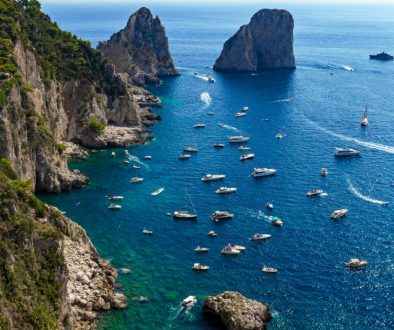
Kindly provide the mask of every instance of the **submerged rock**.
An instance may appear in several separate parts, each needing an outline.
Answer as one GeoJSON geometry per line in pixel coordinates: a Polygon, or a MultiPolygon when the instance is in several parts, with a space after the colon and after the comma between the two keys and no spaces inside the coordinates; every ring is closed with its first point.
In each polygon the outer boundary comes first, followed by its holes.
{"type": "Polygon", "coordinates": [[[269,307],[265,304],[257,301],[248,299],[236,292],[227,291],[216,296],[207,296],[204,301],[203,310],[204,315],[209,319],[222,323],[228,330],[251,330],[266,329],[266,324],[272,317],[269,307]]]}
{"type": "Polygon", "coordinates": [[[293,37],[294,21],[292,16],[287,10],[269,9],[262,9],[255,14],[248,25],[243,25],[236,34],[226,41],[220,56],[215,62],[214,69],[219,71],[232,72],[242,71],[247,72],[253,72],[265,69],[295,68],[295,59],[293,51],[293,37]]]}

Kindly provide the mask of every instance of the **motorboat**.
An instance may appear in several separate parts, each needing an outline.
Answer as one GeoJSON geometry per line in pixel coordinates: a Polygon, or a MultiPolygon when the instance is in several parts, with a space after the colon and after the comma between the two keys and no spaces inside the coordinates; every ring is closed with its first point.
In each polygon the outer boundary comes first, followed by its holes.
{"type": "Polygon", "coordinates": [[[252,159],[256,156],[255,155],[254,153],[247,153],[249,154],[245,154],[240,157],[241,162],[242,161],[252,159]]]}
{"type": "Polygon", "coordinates": [[[123,207],[120,205],[111,203],[108,207],[109,210],[119,210],[123,207]]]}
{"type": "Polygon", "coordinates": [[[153,235],[153,231],[145,229],[143,229],[142,233],[145,235],[153,235]]]}
{"type": "Polygon", "coordinates": [[[207,112],[208,115],[214,115],[214,112],[207,112]]]}
{"type": "Polygon", "coordinates": [[[215,148],[223,148],[226,146],[224,144],[220,143],[216,143],[212,146],[215,148]]]}
{"type": "Polygon", "coordinates": [[[205,174],[201,179],[201,181],[207,182],[214,181],[222,180],[227,176],[223,174],[205,174]]]}
{"type": "Polygon", "coordinates": [[[241,112],[244,112],[245,113],[249,111],[249,107],[248,106],[244,106],[241,110],[241,112]]]}
{"type": "Polygon", "coordinates": [[[216,237],[217,235],[217,233],[213,231],[210,231],[206,234],[210,237],[216,237]]]}
{"type": "Polygon", "coordinates": [[[116,153],[115,152],[111,152],[111,157],[116,157],[116,153]]]}
{"type": "Polygon", "coordinates": [[[323,176],[327,176],[328,172],[327,168],[324,168],[324,166],[321,170],[321,175],[323,176]]]}
{"type": "Polygon", "coordinates": [[[275,137],[278,139],[281,139],[285,136],[281,133],[278,133],[278,135],[277,133],[275,137]]]}
{"type": "Polygon", "coordinates": [[[275,207],[274,206],[272,202],[268,202],[267,201],[266,206],[269,210],[271,210],[275,207]]]}
{"type": "Polygon", "coordinates": [[[272,225],[276,227],[280,227],[283,225],[283,221],[280,218],[276,217],[272,217],[271,220],[272,225]]]}
{"type": "Polygon", "coordinates": [[[271,273],[273,274],[278,272],[278,270],[276,268],[263,266],[264,267],[260,270],[263,272],[267,273],[271,273]]]}
{"type": "Polygon", "coordinates": [[[224,247],[221,251],[222,254],[229,255],[237,255],[241,253],[241,251],[235,248],[230,244],[228,244],[228,245],[224,247]]]}
{"type": "Polygon", "coordinates": [[[165,189],[166,188],[160,188],[156,190],[151,193],[152,196],[156,196],[163,192],[165,189]]]}
{"type": "Polygon", "coordinates": [[[119,201],[124,199],[124,197],[119,195],[112,195],[108,197],[109,200],[114,201],[119,201]]]}
{"type": "Polygon", "coordinates": [[[230,136],[228,139],[229,143],[240,143],[247,142],[249,139],[249,137],[239,136],[230,136]]]}
{"type": "Polygon", "coordinates": [[[198,74],[199,73],[193,72],[193,75],[197,76],[198,74]]]}
{"type": "Polygon", "coordinates": [[[235,115],[236,118],[238,118],[242,117],[246,115],[246,112],[237,112],[235,115]]]}
{"type": "Polygon", "coordinates": [[[125,155],[129,155],[129,153],[127,149],[125,149],[124,152],[125,155]]]}
{"type": "Polygon", "coordinates": [[[197,301],[197,300],[196,296],[188,296],[188,297],[184,299],[181,303],[182,306],[186,308],[191,308],[197,301]]]}
{"type": "Polygon", "coordinates": [[[255,241],[260,240],[264,240],[269,238],[272,236],[269,234],[257,233],[253,235],[250,239],[250,240],[255,241]]]}
{"type": "Polygon", "coordinates": [[[200,264],[201,263],[194,263],[192,267],[193,270],[198,271],[205,271],[209,270],[209,266],[200,264]]]}
{"type": "Polygon", "coordinates": [[[197,123],[199,124],[194,125],[194,128],[205,128],[206,126],[206,125],[202,123],[197,123]]]}
{"type": "Polygon", "coordinates": [[[220,194],[226,194],[235,193],[237,190],[237,188],[233,187],[221,187],[216,190],[215,189],[215,193],[220,194]]]}
{"type": "Polygon", "coordinates": [[[339,158],[353,157],[361,155],[359,154],[361,153],[357,150],[349,148],[336,148],[334,155],[339,158]]]}
{"type": "Polygon", "coordinates": [[[215,79],[213,77],[209,76],[208,78],[208,82],[213,83],[215,83],[215,79]]]}
{"type": "Polygon", "coordinates": [[[145,296],[140,296],[138,299],[138,301],[142,303],[150,301],[149,300],[149,298],[145,296]]]}
{"type": "Polygon", "coordinates": [[[173,214],[173,218],[176,219],[194,220],[198,219],[197,218],[197,214],[190,213],[189,211],[184,210],[182,211],[175,211],[173,214]]]}
{"type": "Polygon", "coordinates": [[[368,263],[368,261],[366,260],[354,258],[352,258],[345,264],[350,268],[360,268],[365,267],[368,263]]]}
{"type": "Polygon", "coordinates": [[[119,273],[122,274],[128,274],[132,273],[132,270],[129,268],[123,267],[119,269],[119,273]]]}
{"type": "Polygon", "coordinates": [[[308,197],[312,197],[317,196],[323,193],[323,190],[321,189],[314,189],[312,190],[307,192],[306,194],[308,197]]]}
{"type": "Polygon", "coordinates": [[[275,175],[277,172],[277,170],[276,169],[268,168],[254,168],[254,171],[252,172],[252,176],[256,178],[259,177],[263,177],[275,175]]]}
{"type": "Polygon", "coordinates": [[[129,180],[131,184],[132,183],[140,183],[144,181],[144,178],[140,177],[133,177],[129,180]]]}
{"type": "Polygon", "coordinates": [[[198,246],[193,250],[196,252],[208,252],[209,250],[209,248],[198,246]]]}
{"type": "Polygon", "coordinates": [[[362,121],[360,123],[361,127],[364,127],[368,125],[369,124],[368,117],[368,111],[366,106],[365,108],[364,115],[362,121]]]}
{"type": "Polygon", "coordinates": [[[226,219],[232,219],[234,216],[234,214],[228,211],[216,211],[212,213],[211,218],[214,221],[218,221],[226,219]]]}
{"type": "Polygon", "coordinates": [[[145,160],[151,160],[152,158],[152,156],[148,155],[147,155],[143,157],[145,160]]]}
{"type": "Polygon", "coordinates": [[[183,149],[184,152],[197,152],[198,150],[197,148],[189,146],[185,146],[183,149]]]}
{"type": "Polygon", "coordinates": [[[191,155],[189,154],[185,154],[183,153],[179,155],[178,158],[182,160],[190,159],[191,157],[191,155]]]}
{"type": "Polygon", "coordinates": [[[123,163],[126,164],[130,164],[130,161],[128,160],[124,160],[123,163]]]}
{"type": "Polygon", "coordinates": [[[228,244],[232,247],[237,250],[241,252],[242,252],[246,250],[246,247],[239,245],[228,244]]]}
{"type": "Polygon", "coordinates": [[[344,217],[348,212],[348,209],[338,209],[340,210],[336,210],[331,214],[331,218],[334,220],[344,217]]]}
{"type": "Polygon", "coordinates": [[[243,146],[243,145],[238,148],[238,149],[242,151],[250,150],[252,148],[249,146],[243,146]]]}
{"type": "Polygon", "coordinates": [[[133,165],[133,169],[140,169],[141,167],[137,165],[133,165]]]}

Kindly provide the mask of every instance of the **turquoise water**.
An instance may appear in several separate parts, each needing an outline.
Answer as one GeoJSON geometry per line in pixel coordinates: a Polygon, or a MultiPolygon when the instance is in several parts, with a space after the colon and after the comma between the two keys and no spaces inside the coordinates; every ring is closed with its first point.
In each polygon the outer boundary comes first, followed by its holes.
{"type": "MultiPolygon", "coordinates": [[[[214,329],[199,315],[203,296],[227,290],[237,290],[249,297],[267,302],[275,313],[270,329],[389,329],[394,327],[394,291],[393,232],[394,173],[393,86],[394,64],[369,61],[368,56],[394,45],[394,8],[358,8],[291,7],[296,22],[295,49],[298,66],[295,71],[275,71],[252,75],[247,74],[221,75],[209,69],[220,52],[223,42],[257,10],[252,7],[189,7],[155,6],[154,10],[166,27],[174,59],[182,76],[164,79],[162,85],[148,88],[163,100],[163,108],[156,110],[164,119],[152,128],[156,139],[148,145],[127,148],[141,167],[138,171],[123,163],[124,151],[117,148],[117,158],[110,158],[111,150],[100,151],[86,160],[70,164],[90,177],[90,183],[86,188],[59,195],[41,195],[43,199],[59,207],[85,228],[102,256],[109,259],[115,267],[130,267],[134,272],[118,277],[130,302],[129,309],[102,314],[99,320],[99,328],[107,329],[214,329]],[[225,185],[238,187],[238,192],[230,196],[219,196],[213,192],[221,183],[205,184],[199,180],[202,175],[209,172],[226,174],[225,185]],[[256,156],[254,160],[239,162],[241,152],[226,142],[228,135],[250,135],[250,145],[256,156]],[[197,222],[175,221],[165,213],[190,205],[185,193],[186,188],[198,212],[197,222]],[[334,148],[348,145],[361,151],[361,157],[349,160],[338,160],[333,157],[334,148]],[[254,166],[278,168],[278,174],[274,177],[258,180],[251,179],[250,174],[254,166]],[[247,250],[238,257],[223,257],[219,250],[229,242],[245,245],[247,250]],[[236,213],[233,220],[217,224],[209,219],[215,209],[228,209],[236,213]],[[369,267],[360,271],[349,271],[344,264],[351,256],[369,259],[369,267]],[[122,211],[110,213],[105,195],[120,194],[125,196],[122,211]],[[185,144],[196,144],[200,151],[189,160],[180,162],[177,156],[185,144]],[[180,312],[180,300],[191,294],[198,296],[199,302],[189,313],[180,312]],[[283,228],[274,228],[263,217],[262,213],[280,216],[284,222],[283,228]],[[334,223],[329,216],[334,209],[349,208],[348,217],[334,223]],[[247,239],[255,232],[272,233],[272,239],[262,242],[251,242],[247,239]],[[369,105],[370,125],[362,130],[359,125],[365,104],[369,105]],[[309,200],[304,194],[314,187],[325,189],[326,195],[309,200]],[[195,261],[211,266],[208,273],[195,273],[190,268],[195,261]],[[268,276],[259,271],[264,264],[280,269],[276,276],[268,276]],[[244,104],[251,108],[247,116],[237,120],[234,115],[244,104]],[[214,75],[216,83],[211,85],[191,72],[214,75]],[[198,244],[211,248],[207,254],[199,255],[192,251],[198,244]],[[127,181],[134,176],[143,176],[145,183],[133,185],[127,181]],[[212,102],[206,104],[200,99],[203,92],[209,93],[212,102]],[[328,167],[329,175],[323,179],[319,173],[322,166],[328,167]],[[149,194],[160,187],[166,187],[161,195],[153,197],[149,194]],[[216,150],[211,146],[217,142],[227,143],[224,149],[216,150]],[[142,235],[143,227],[155,231],[152,237],[142,235]],[[273,201],[275,208],[270,212],[264,208],[267,201],[273,201]],[[206,123],[206,128],[197,130],[192,127],[198,122],[206,123]],[[205,235],[211,229],[219,234],[215,239],[205,235]],[[137,302],[139,296],[149,296],[150,302],[137,302]],[[286,136],[281,140],[274,138],[279,131],[286,136]],[[143,155],[153,155],[153,160],[143,161],[143,155]],[[220,128],[219,121],[229,126],[220,128]]],[[[127,18],[137,7],[121,5],[107,6],[47,5],[44,9],[63,27],[96,44],[124,26],[127,18]]]]}

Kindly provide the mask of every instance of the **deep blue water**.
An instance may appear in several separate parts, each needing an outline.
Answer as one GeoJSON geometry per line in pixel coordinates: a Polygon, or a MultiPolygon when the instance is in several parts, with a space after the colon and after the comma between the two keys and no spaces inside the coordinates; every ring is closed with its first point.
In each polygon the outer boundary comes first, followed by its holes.
{"type": "MultiPolygon", "coordinates": [[[[155,141],[146,146],[128,148],[129,152],[143,162],[140,171],[122,163],[124,156],[123,150],[116,150],[118,158],[110,158],[111,149],[92,154],[88,160],[70,164],[90,176],[90,183],[86,188],[59,195],[42,195],[43,199],[59,207],[85,228],[102,256],[111,260],[115,267],[131,267],[134,273],[118,276],[130,301],[129,309],[103,314],[98,321],[101,329],[213,329],[201,318],[200,309],[203,296],[227,290],[237,290],[249,297],[267,302],[275,313],[270,329],[394,329],[394,244],[394,186],[394,111],[394,64],[370,61],[367,55],[385,50],[394,52],[394,7],[290,7],[295,19],[295,48],[297,67],[296,71],[274,71],[251,75],[247,74],[221,75],[209,69],[220,52],[223,42],[251,17],[258,8],[249,6],[176,7],[155,5],[151,9],[160,16],[169,37],[171,52],[182,76],[164,80],[162,85],[148,88],[163,99],[163,108],[156,111],[164,118],[153,127],[155,141]],[[240,150],[227,144],[223,150],[216,150],[211,146],[216,142],[226,142],[227,136],[239,133],[249,136],[256,159],[245,162],[239,162],[240,150]],[[202,175],[210,172],[227,174],[225,185],[239,187],[235,195],[224,197],[213,193],[220,183],[204,184],[199,180],[202,175]],[[186,188],[199,214],[196,222],[176,222],[165,214],[187,205],[186,188]],[[349,160],[338,160],[333,157],[334,147],[349,146],[361,150],[361,157],[349,160]],[[250,174],[254,166],[278,168],[276,177],[259,180],[251,179],[250,174]],[[245,245],[247,251],[234,258],[223,257],[219,250],[229,242],[245,245]],[[213,223],[208,216],[216,209],[229,209],[235,213],[234,219],[225,223],[213,223]],[[105,195],[124,194],[123,209],[118,212],[108,212],[105,195]],[[199,302],[189,314],[179,313],[179,302],[189,294],[198,295],[199,302]],[[351,257],[367,258],[370,264],[363,271],[349,271],[344,264],[351,257]],[[185,144],[196,144],[200,151],[188,161],[178,161],[177,156],[185,144]],[[283,219],[285,225],[279,229],[264,221],[262,213],[277,215],[283,219]],[[253,243],[247,239],[255,232],[271,233],[273,238],[265,242],[253,243]],[[349,208],[348,217],[334,223],[329,216],[334,209],[349,208]],[[309,199],[304,194],[315,186],[327,191],[327,196],[309,199]],[[359,125],[365,104],[369,105],[370,125],[362,130],[359,125]],[[208,273],[194,273],[190,268],[195,261],[211,266],[208,273]],[[259,271],[263,264],[279,268],[278,275],[268,276],[259,271]],[[191,72],[214,75],[216,83],[211,85],[191,72]],[[236,119],[234,115],[245,104],[251,109],[245,118],[236,119]],[[199,256],[192,250],[198,245],[208,246],[211,252],[199,256]],[[145,177],[145,183],[132,185],[127,180],[136,175],[145,177]],[[203,103],[199,97],[207,91],[212,99],[210,104],[203,103]],[[160,187],[166,187],[161,195],[153,198],[149,193],[160,187]],[[265,208],[266,201],[272,201],[276,208],[270,214],[265,208]],[[320,176],[320,170],[325,165],[330,173],[325,179],[320,176]],[[143,227],[154,231],[152,238],[141,234],[143,227]],[[150,297],[150,302],[139,303],[136,299],[141,295],[150,297]],[[212,239],[205,235],[210,230],[215,230],[219,237],[212,239]],[[201,130],[192,129],[198,121],[208,126],[201,130]],[[143,161],[143,155],[153,155],[152,161],[143,161]],[[280,132],[286,135],[281,141],[274,137],[280,132]],[[226,123],[230,128],[219,127],[218,122],[226,123]],[[380,205],[379,201],[389,201],[389,206],[380,205]]],[[[96,44],[124,26],[129,15],[139,7],[132,5],[47,5],[43,8],[62,27],[96,44]]]]}

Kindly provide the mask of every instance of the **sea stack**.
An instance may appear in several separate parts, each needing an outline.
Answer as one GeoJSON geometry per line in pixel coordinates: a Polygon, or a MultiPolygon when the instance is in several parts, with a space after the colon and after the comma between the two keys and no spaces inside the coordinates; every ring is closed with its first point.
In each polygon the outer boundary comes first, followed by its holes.
{"type": "Polygon", "coordinates": [[[263,9],[254,14],[249,24],[241,26],[237,33],[225,42],[223,49],[214,66],[214,70],[225,72],[254,72],[267,69],[295,68],[295,59],[293,51],[293,37],[294,21],[292,16],[287,10],[269,9],[263,9]]]}
{"type": "Polygon", "coordinates": [[[115,73],[120,74],[126,74],[130,82],[134,84],[141,85],[148,83],[159,83],[158,77],[178,75],[177,71],[169,51],[168,40],[165,33],[165,29],[161,23],[159,17],[154,17],[148,8],[142,7],[130,17],[125,28],[114,34],[108,41],[100,43],[98,47],[102,52],[104,58],[108,63],[113,65],[115,73]]]}

